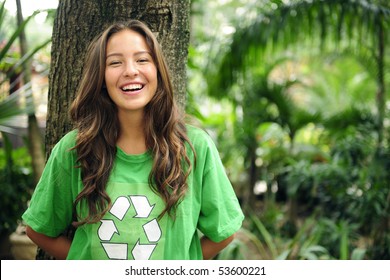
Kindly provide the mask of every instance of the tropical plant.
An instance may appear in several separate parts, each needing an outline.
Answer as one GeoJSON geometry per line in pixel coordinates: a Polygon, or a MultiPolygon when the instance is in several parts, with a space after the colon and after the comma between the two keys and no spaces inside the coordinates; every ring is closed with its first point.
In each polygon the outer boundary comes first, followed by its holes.
{"type": "MultiPolygon", "coordinates": [[[[240,116],[247,116],[245,124],[240,123],[237,135],[249,135],[252,142],[236,141],[251,149],[246,161],[249,172],[256,169],[248,167],[260,161],[265,168],[272,159],[264,164],[264,154],[259,155],[259,149],[264,152],[267,142],[259,140],[259,134],[253,134],[262,122],[271,121],[279,124],[291,138],[283,143],[289,144],[291,149],[284,159],[284,165],[272,176],[268,167],[265,172],[278,181],[278,192],[286,186],[290,199],[298,194],[305,207],[320,201],[334,219],[344,218],[358,224],[361,231],[365,224],[359,217],[358,209],[369,209],[376,204],[375,219],[382,227],[373,234],[377,244],[390,239],[387,234],[389,215],[384,212],[389,209],[390,199],[388,186],[389,181],[380,165],[387,166],[388,157],[386,132],[383,127],[385,116],[385,90],[388,83],[386,47],[385,42],[389,35],[390,9],[387,1],[334,0],[330,1],[267,1],[257,5],[258,15],[236,26],[230,44],[220,49],[217,59],[210,62],[207,74],[209,91],[218,98],[227,97],[234,105],[241,104],[240,116]],[[256,91],[256,84],[270,85],[275,84],[274,75],[259,71],[260,66],[277,60],[289,50],[301,59],[295,60],[300,65],[308,65],[311,71],[313,62],[327,62],[330,56],[317,55],[332,52],[339,62],[340,54],[344,57],[338,68],[331,66],[330,72],[340,70],[336,76],[318,71],[308,80],[298,76],[299,83],[284,89],[279,95],[274,92],[266,98],[266,90],[256,91]],[[320,135],[317,142],[316,157],[307,158],[301,152],[309,146],[302,145],[300,137],[308,134],[307,128],[314,124],[314,132],[320,135]],[[361,64],[362,72],[341,82],[352,69],[356,70],[356,60],[361,64]],[[303,89],[311,103],[300,104],[294,94],[293,87],[301,101],[303,89]],[[368,197],[375,197],[378,202],[368,201],[368,197]],[[378,173],[374,175],[373,168],[379,166],[378,173]],[[363,207],[364,201],[371,203],[363,207]],[[299,118],[302,107],[304,114],[299,118]],[[295,90],[297,84],[302,88],[295,90]]],[[[290,213],[296,225],[297,218],[294,203],[290,204],[290,213]]],[[[270,154],[280,150],[280,146],[270,150],[270,154]]],[[[280,76],[280,66],[273,70],[280,76]]],[[[381,259],[389,255],[382,251],[381,259]]],[[[252,176],[259,179],[260,173],[252,176]]]]}
{"type": "Polygon", "coordinates": [[[4,25],[4,19],[6,14],[5,1],[0,4],[0,32],[2,35],[2,48],[0,52],[0,130],[4,153],[2,159],[6,164],[2,165],[0,171],[1,181],[0,188],[2,213],[0,223],[0,231],[12,231],[16,225],[17,219],[19,219],[21,214],[27,207],[27,200],[31,195],[31,191],[34,185],[34,181],[32,179],[31,156],[23,155],[30,160],[21,164],[15,161],[15,157],[12,145],[7,134],[15,134],[20,136],[20,130],[15,128],[10,124],[10,120],[17,116],[26,115],[31,116],[35,110],[31,81],[25,82],[23,86],[15,90],[12,85],[11,80],[17,81],[21,79],[21,73],[26,64],[28,64],[36,53],[49,43],[50,39],[28,51],[27,50],[21,55],[12,48],[18,38],[19,40],[26,26],[40,11],[35,12],[24,20],[19,21],[20,24],[13,30],[4,25]],[[7,32],[3,31],[7,28],[7,32]]]}
{"type": "Polygon", "coordinates": [[[252,68],[248,66],[264,61],[267,55],[296,46],[316,46],[318,51],[352,49],[361,58],[366,56],[367,60],[375,61],[375,68],[367,69],[374,73],[378,86],[376,96],[378,112],[377,122],[378,126],[378,142],[382,142],[385,98],[385,74],[390,72],[385,70],[386,65],[384,52],[385,48],[384,42],[389,35],[390,10],[388,5],[381,1],[350,0],[314,1],[297,0],[286,1],[274,0],[258,6],[260,11],[255,19],[243,26],[239,26],[234,34],[226,52],[220,52],[215,66],[211,63],[211,73],[219,73],[215,75],[210,74],[209,84],[212,92],[223,92],[242,79],[244,73],[252,68]]]}
{"type": "Polygon", "coordinates": [[[249,217],[252,222],[252,232],[258,237],[259,242],[263,243],[262,247],[261,254],[264,259],[277,259],[281,260],[288,259],[304,259],[308,260],[327,259],[364,259],[366,250],[358,247],[356,241],[358,237],[354,233],[353,227],[357,225],[352,225],[345,221],[341,221],[336,223],[332,220],[317,217],[318,213],[315,213],[311,216],[305,219],[302,225],[293,237],[285,236],[280,231],[272,232],[267,229],[259,217],[252,213],[249,217]]]}
{"type": "MultiPolygon", "coordinates": [[[[0,85],[1,89],[0,96],[0,130],[5,132],[16,133],[16,131],[11,128],[6,126],[6,121],[15,116],[23,114],[30,114],[34,112],[34,107],[31,82],[27,83],[17,91],[12,92],[13,94],[6,90],[12,87],[12,85],[6,86],[12,76],[19,75],[22,66],[29,62],[37,52],[47,45],[50,41],[50,38],[29,51],[21,57],[18,53],[13,50],[12,47],[29,22],[41,11],[36,11],[28,17],[10,34],[8,38],[3,37],[3,46],[0,52],[0,85]]],[[[4,25],[5,21],[3,20],[6,16],[5,1],[0,4],[0,33],[5,34],[4,30],[8,28],[4,25]]]]}
{"type": "Polygon", "coordinates": [[[33,179],[31,167],[31,159],[25,147],[14,150],[6,134],[2,134],[3,146],[3,153],[0,153],[0,192],[1,202],[0,225],[0,234],[14,232],[17,226],[17,222],[27,207],[27,203],[31,196],[33,188],[33,179]]]}
{"type": "MultiPolygon", "coordinates": [[[[4,42],[0,52],[0,67],[1,75],[0,86],[9,81],[10,77],[14,75],[20,71],[20,67],[22,66],[31,60],[33,56],[51,41],[50,38],[27,52],[24,56],[20,57],[21,56],[12,57],[12,47],[26,27],[27,24],[38,14],[43,11],[36,11],[29,16],[19,25],[17,27],[7,39],[3,38],[4,42]]],[[[0,19],[4,19],[6,14],[5,4],[6,0],[0,4],[0,19]]],[[[0,20],[0,32],[5,33],[1,30],[8,28],[3,25],[5,22],[4,20],[0,20]]]]}

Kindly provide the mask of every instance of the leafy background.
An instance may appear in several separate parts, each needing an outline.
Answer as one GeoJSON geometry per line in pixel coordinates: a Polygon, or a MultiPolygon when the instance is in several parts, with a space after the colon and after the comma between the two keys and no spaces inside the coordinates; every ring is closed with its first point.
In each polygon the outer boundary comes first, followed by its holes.
{"type": "MultiPolygon", "coordinates": [[[[188,79],[186,111],[197,124],[205,128],[213,137],[246,216],[245,221],[234,242],[218,255],[217,259],[390,259],[390,180],[388,171],[390,166],[389,135],[388,89],[390,85],[389,70],[389,43],[390,5],[388,1],[372,0],[262,0],[192,0],[191,5],[191,42],[188,61],[188,79]]],[[[16,37],[7,51],[2,47],[0,62],[1,99],[0,106],[0,127],[2,131],[2,147],[0,151],[0,190],[1,210],[0,231],[10,233],[25,207],[34,185],[33,164],[26,131],[15,125],[14,115],[19,115],[17,123],[29,123],[21,117],[35,112],[39,120],[45,116],[39,109],[45,107],[47,88],[47,71],[50,59],[50,30],[55,11],[51,11],[44,24],[48,31],[44,38],[28,29],[31,23],[26,23],[26,34],[29,41],[29,60],[33,67],[32,82],[17,92],[10,93],[10,69],[22,69],[21,56],[17,49],[16,37]],[[15,146],[15,139],[22,143],[15,146]]],[[[14,16],[2,8],[0,15],[0,42],[4,47],[18,29],[14,16]]],[[[34,14],[27,22],[37,20],[34,14]]]]}

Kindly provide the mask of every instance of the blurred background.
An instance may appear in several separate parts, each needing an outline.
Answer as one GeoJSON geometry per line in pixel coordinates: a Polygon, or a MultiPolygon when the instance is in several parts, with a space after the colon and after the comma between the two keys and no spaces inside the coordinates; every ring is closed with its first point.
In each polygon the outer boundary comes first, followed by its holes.
{"type": "MultiPolygon", "coordinates": [[[[220,259],[390,259],[390,123],[388,90],[390,86],[389,50],[390,26],[390,2],[386,0],[211,0],[192,0],[191,5],[191,34],[187,72],[188,76],[186,111],[197,124],[205,128],[213,138],[246,216],[243,227],[233,243],[216,257],[220,259]]],[[[0,1],[0,128],[1,134],[0,161],[0,246],[2,259],[32,258],[29,254],[15,256],[13,249],[24,232],[18,232],[18,220],[26,208],[34,186],[34,180],[28,143],[29,127],[33,124],[29,112],[35,112],[36,122],[43,138],[45,129],[51,33],[58,1],[21,1],[25,24],[18,22],[15,1],[0,1]],[[18,38],[23,28],[28,47],[23,54],[19,46],[18,38]],[[26,64],[32,71],[28,82],[21,83],[21,74],[26,64]]]]}

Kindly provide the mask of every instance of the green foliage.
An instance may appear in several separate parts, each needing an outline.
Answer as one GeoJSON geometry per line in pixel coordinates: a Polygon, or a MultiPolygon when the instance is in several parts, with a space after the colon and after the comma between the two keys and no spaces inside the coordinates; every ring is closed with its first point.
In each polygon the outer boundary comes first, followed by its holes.
{"type": "Polygon", "coordinates": [[[279,223],[279,226],[272,229],[268,229],[258,216],[252,213],[249,218],[252,223],[250,230],[244,233],[251,235],[256,241],[257,247],[262,259],[277,259],[281,260],[290,259],[312,260],[325,259],[364,259],[367,251],[363,248],[359,248],[357,243],[358,237],[355,233],[356,224],[351,224],[343,220],[337,223],[332,220],[324,218],[318,218],[318,214],[314,214],[310,217],[306,218],[295,235],[291,237],[284,235],[282,230],[283,224],[279,223]]]}
{"type": "MultiPolygon", "coordinates": [[[[0,94],[0,131],[17,134],[17,131],[8,126],[6,122],[11,118],[18,115],[34,113],[34,101],[33,99],[31,83],[26,84],[18,91],[9,96],[9,92],[5,92],[6,87],[5,84],[9,82],[11,77],[20,74],[22,65],[30,61],[36,53],[44,48],[52,39],[49,39],[38,45],[21,57],[19,53],[14,51],[12,48],[19,37],[21,32],[26,29],[27,24],[41,11],[37,11],[28,17],[18,26],[11,32],[8,38],[3,38],[4,45],[1,49],[0,54],[0,84],[2,91],[0,94]]],[[[0,19],[5,18],[6,12],[4,0],[0,5],[0,19]]],[[[4,30],[9,28],[3,25],[3,21],[0,20],[0,33],[5,33],[4,30]]]]}
{"type": "Polygon", "coordinates": [[[2,1],[0,5],[0,31],[2,42],[2,47],[0,51],[0,125],[2,149],[0,151],[0,203],[1,207],[0,220],[0,231],[8,233],[12,232],[17,225],[17,222],[27,207],[27,202],[31,195],[34,184],[31,165],[31,158],[25,147],[14,151],[6,133],[19,135],[20,131],[10,126],[8,122],[12,117],[23,115],[28,115],[34,112],[34,103],[31,83],[26,84],[16,91],[10,92],[10,79],[17,77],[21,74],[22,66],[31,60],[35,54],[50,42],[49,39],[30,50],[22,58],[19,53],[13,49],[22,31],[24,31],[27,25],[40,11],[36,11],[13,29],[5,25],[3,20],[6,16],[5,1],[2,1]]]}
{"type": "MultiPolygon", "coordinates": [[[[271,52],[276,53],[292,46],[312,45],[321,51],[325,51],[328,45],[341,48],[346,47],[353,47],[359,49],[364,45],[364,51],[368,48],[373,48],[376,41],[377,30],[379,25],[383,26],[388,33],[388,25],[390,14],[388,7],[372,4],[365,1],[351,0],[315,1],[298,0],[294,1],[267,1],[270,6],[258,5],[259,15],[247,24],[239,27],[234,34],[230,45],[225,53],[221,52],[216,60],[220,63],[215,69],[216,76],[210,77],[209,82],[214,91],[219,88],[224,89],[231,87],[239,78],[242,72],[248,69],[248,65],[256,64],[264,59],[271,52]]],[[[374,53],[371,53],[371,59],[374,59],[374,53]]]]}
{"type": "MultiPolygon", "coordinates": [[[[14,53],[13,53],[11,48],[19,37],[21,32],[25,29],[27,25],[40,11],[36,11],[28,17],[19,25],[16,28],[6,40],[4,45],[0,51],[0,68],[1,72],[5,73],[4,77],[0,81],[0,86],[4,83],[9,80],[10,77],[16,73],[20,72],[20,67],[24,64],[31,60],[31,58],[51,41],[51,39],[47,40],[28,52],[22,57],[20,57],[14,53]]],[[[6,11],[4,7],[6,1],[3,1],[0,7],[0,19],[4,18],[6,11]]],[[[0,20],[0,32],[5,27],[1,24],[2,22],[0,20]]]]}
{"type": "MultiPolygon", "coordinates": [[[[32,113],[35,110],[33,97],[31,88],[24,97],[24,103],[21,97],[21,91],[16,92],[11,95],[1,98],[0,96],[0,131],[14,134],[18,134],[18,130],[8,126],[7,122],[13,117],[20,115],[32,113]]],[[[26,86],[29,87],[30,85],[26,86]]]]}
{"type": "Polygon", "coordinates": [[[30,166],[30,157],[26,148],[20,148],[16,150],[13,150],[7,136],[3,133],[4,148],[0,154],[0,196],[1,200],[0,223],[0,233],[11,233],[16,229],[17,223],[16,223],[20,218],[22,214],[27,208],[27,203],[31,196],[33,189],[33,178],[30,166]]]}
{"type": "Polygon", "coordinates": [[[244,252],[248,250],[247,246],[242,242],[238,239],[234,239],[230,244],[215,257],[216,260],[242,260],[246,259],[244,253],[244,252]]]}
{"type": "Polygon", "coordinates": [[[322,246],[318,245],[319,239],[321,235],[321,231],[319,231],[317,227],[313,226],[313,219],[307,219],[305,223],[291,240],[282,236],[273,234],[269,232],[259,218],[255,215],[251,215],[250,218],[252,221],[254,226],[254,230],[259,235],[260,241],[262,238],[267,246],[268,255],[263,256],[266,259],[277,259],[281,260],[290,259],[308,259],[312,260],[319,259],[329,259],[330,257],[326,249],[322,246]]]}
{"type": "MultiPolygon", "coordinates": [[[[287,1],[269,0],[243,5],[248,17],[221,21],[221,25],[230,28],[232,36],[223,37],[221,32],[211,39],[209,47],[204,41],[207,33],[190,55],[191,76],[197,87],[191,85],[190,92],[195,102],[190,105],[202,107],[206,98],[191,88],[208,93],[207,106],[211,111],[199,110],[201,122],[211,130],[216,140],[227,170],[237,170],[241,173],[231,178],[240,198],[252,197],[250,221],[243,232],[265,259],[390,259],[390,221],[389,131],[384,131],[385,138],[382,142],[382,122],[388,130],[389,115],[381,116],[381,109],[387,101],[378,94],[390,86],[388,66],[389,52],[386,44],[384,56],[378,51],[381,41],[378,34],[382,33],[388,43],[390,10],[387,1],[357,0],[314,1],[296,0],[287,1]],[[258,196],[260,202],[253,199],[252,185],[258,181],[266,182],[268,189],[258,196]],[[297,231],[290,231],[294,222],[297,231]],[[275,185],[277,189],[271,190],[270,185],[275,185]],[[383,82],[379,79],[383,71],[383,82]],[[293,211],[294,201],[297,208],[293,211]]],[[[236,250],[243,252],[248,245],[235,243],[236,250]]],[[[229,7],[233,7],[232,1],[227,1],[229,7]]]]}

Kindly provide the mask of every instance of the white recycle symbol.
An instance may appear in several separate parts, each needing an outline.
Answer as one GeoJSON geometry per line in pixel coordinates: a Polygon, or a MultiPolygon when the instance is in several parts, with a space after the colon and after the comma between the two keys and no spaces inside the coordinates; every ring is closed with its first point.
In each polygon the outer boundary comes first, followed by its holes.
{"type": "MultiPolygon", "coordinates": [[[[123,220],[132,203],[137,214],[132,218],[148,218],[155,205],[151,206],[146,196],[138,195],[130,195],[131,204],[128,198],[124,196],[118,197],[112,206],[109,212],[121,221],[123,220]]],[[[101,243],[106,253],[110,259],[119,259],[126,260],[128,253],[128,243],[115,243],[109,242],[115,234],[120,234],[113,220],[102,219],[101,224],[98,230],[98,235],[102,243],[101,243]]],[[[145,260],[149,259],[161,237],[161,229],[156,219],[153,219],[142,226],[148,241],[152,244],[141,244],[139,239],[131,250],[132,255],[135,260],[145,260]]]]}

